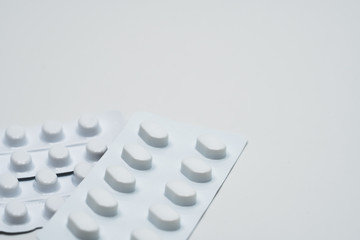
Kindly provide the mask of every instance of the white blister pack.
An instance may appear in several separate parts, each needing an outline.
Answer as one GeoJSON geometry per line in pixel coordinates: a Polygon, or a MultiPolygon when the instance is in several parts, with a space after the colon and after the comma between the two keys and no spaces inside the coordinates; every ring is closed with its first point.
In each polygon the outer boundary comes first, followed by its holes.
{"type": "Polygon", "coordinates": [[[55,239],[120,239],[143,240],[168,239],[187,239],[205,212],[237,160],[246,145],[246,139],[238,135],[226,133],[219,131],[195,127],[179,123],[148,113],[137,113],[128,122],[126,126],[97,164],[54,216],[37,235],[40,240],[55,239]]]}
{"type": "Polygon", "coordinates": [[[29,231],[43,226],[52,216],[79,183],[107,150],[107,146],[113,141],[125,125],[126,121],[122,114],[118,112],[108,112],[100,115],[84,115],[74,122],[63,124],[56,122],[46,122],[41,126],[25,129],[19,126],[11,126],[4,130],[0,131],[1,140],[0,147],[0,232],[15,233],[29,231]]]}

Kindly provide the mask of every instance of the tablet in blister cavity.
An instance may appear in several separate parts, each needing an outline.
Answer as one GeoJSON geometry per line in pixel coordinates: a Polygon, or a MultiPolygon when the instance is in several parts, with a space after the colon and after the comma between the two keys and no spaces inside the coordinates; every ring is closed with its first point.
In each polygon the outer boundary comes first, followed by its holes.
{"type": "Polygon", "coordinates": [[[25,128],[14,125],[0,131],[1,140],[0,145],[0,232],[15,233],[29,231],[43,226],[52,216],[74,189],[84,178],[93,166],[107,150],[109,145],[121,131],[125,124],[125,119],[120,112],[108,112],[103,114],[82,116],[76,121],[64,124],[54,121],[46,122],[41,126],[30,128],[25,128]]]}
{"type": "Polygon", "coordinates": [[[245,138],[241,136],[203,128],[194,127],[172,121],[147,113],[138,113],[133,116],[105,154],[69,198],[62,207],[38,234],[39,240],[54,239],[129,239],[133,240],[162,239],[184,239],[188,238],[206,210],[239,157],[246,144],[245,138]]]}

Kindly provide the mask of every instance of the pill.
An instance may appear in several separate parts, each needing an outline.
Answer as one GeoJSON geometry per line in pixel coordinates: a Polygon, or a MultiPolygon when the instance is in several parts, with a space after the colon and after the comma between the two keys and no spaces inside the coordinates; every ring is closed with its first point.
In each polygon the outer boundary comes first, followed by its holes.
{"type": "Polygon", "coordinates": [[[15,147],[21,146],[26,144],[26,136],[24,128],[14,125],[7,128],[5,134],[5,140],[8,144],[9,145],[15,147]]]}
{"type": "Polygon", "coordinates": [[[63,129],[61,123],[54,121],[47,121],[49,122],[45,122],[42,126],[42,135],[45,140],[49,142],[56,142],[62,140],[64,136],[63,133],[63,129]]]}
{"type": "Polygon", "coordinates": [[[49,218],[51,218],[57,210],[61,207],[64,202],[64,198],[60,196],[52,196],[48,198],[45,203],[45,210],[44,208],[45,216],[47,216],[49,218]]]}
{"type": "Polygon", "coordinates": [[[12,174],[8,173],[6,173],[0,176],[0,196],[7,197],[12,197],[18,195],[20,192],[19,182],[17,178],[12,174]]]}
{"type": "Polygon", "coordinates": [[[126,169],[123,167],[119,165],[114,165],[107,167],[104,178],[107,183],[115,190],[120,192],[129,193],[134,191],[135,190],[136,180],[134,176],[126,169]]]}
{"type": "Polygon", "coordinates": [[[76,182],[76,183],[80,183],[86,176],[90,170],[91,170],[93,165],[91,163],[87,162],[80,162],[75,166],[73,174],[74,174],[73,176],[76,182]]]}
{"type": "Polygon", "coordinates": [[[226,155],[226,145],[223,143],[217,138],[213,136],[209,135],[202,135],[197,138],[196,147],[197,150],[203,155],[207,158],[214,159],[221,159],[225,157],[226,155]]]}
{"type": "Polygon", "coordinates": [[[97,135],[100,131],[100,126],[97,118],[93,116],[89,115],[85,115],[81,117],[80,117],[78,121],[78,130],[80,134],[84,136],[89,137],[97,135]]]}
{"type": "Polygon", "coordinates": [[[159,204],[154,204],[156,205],[152,205],[149,209],[148,218],[150,222],[154,224],[157,228],[168,231],[172,231],[176,230],[180,228],[180,216],[177,212],[167,205],[159,204]]]}
{"type": "Polygon", "coordinates": [[[175,204],[177,205],[184,206],[191,206],[195,204],[196,202],[196,191],[190,186],[184,182],[180,181],[170,181],[166,183],[165,192],[165,196],[175,204]]]}
{"type": "Polygon", "coordinates": [[[72,232],[72,234],[81,239],[84,239],[95,240],[99,238],[99,227],[98,225],[93,218],[92,218],[87,214],[83,212],[74,212],[69,215],[67,225],[68,229],[72,232]]]}
{"type": "Polygon", "coordinates": [[[137,229],[134,229],[136,230],[132,231],[130,240],[161,240],[161,239],[157,234],[150,230],[146,228],[141,228],[137,229]]]}
{"type": "Polygon", "coordinates": [[[13,170],[17,171],[22,172],[30,170],[33,166],[32,164],[32,160],[31,156],[27,151],[23,150],[18,150],[14,152],[13,152],[10,157],[10,166],[13,170]]]}
{"type": "Polygon", "coordinates": [[[28,211],[24,203],[23,202],[14,200],[7,203],[5,207],[5,215],[4,217],[7,222],[11,224],[23,224],[27,222],[29,220],[28,211]]]}
{"type": "Polygon", "coordinates": [[[186,176],[189,180],[196,182],[200,182],[201,183],[210,181],[212,178],[212,170],[210,166],[202,160],[197,158],[187,158],[182,161],[181,166],[181,170],[182,174],[186,176]]]}
{"type": "Polygon", "coordinates": [[[59,144],[51,147],[48,153],[48,156],[50,161],[50,165],[54,167],[63,167],[69,164],[70,162],[70,154],[67,148],[63,144],[59,144]]]}
{"type": "Polygon", "coordinates": [[[97,138],[89,141],[86,145],[86,150],[87,154],[91,160],[99,160],[102,156],[107,150],[107,146],[105,142],[101,139],[97,138]]]}
{"type": "Polygon", "coordinates": [[[146,170],[151,168],[152,164],[152,156],[148,152],[146,149],[139,145],[132,144],[128,144],[123,147],[122,155],[121,156],[128,165],[138,170],[146,170]]]}
{"type": "Polygon", "coordinates": [[[98,214],[104,216],[113,216],[117,214],[118,203],[114,197],[107,191],[101,188],[95,188],[90,190],[89,190],[87,195],[86,202],[91,209],[98,214]]]}
{"type": "Polygon", "coordinates": [[[141,123],[138,134],[148,145],[159,148],[166,147],[168,144],[168,133],[160,126],[154,123],[146,121],[145,121],[141,123]]]}
{"type": "Polygon", "coordinates": [[[35,187],[39,190],[43,192],[52,192],[57,190],[59,186],[58,185],[58,181],[57,176],[55,173],[55,172],[48,168],[44,168],[40,170],[39,170],[36,175],[35,178],[35,187]]]}

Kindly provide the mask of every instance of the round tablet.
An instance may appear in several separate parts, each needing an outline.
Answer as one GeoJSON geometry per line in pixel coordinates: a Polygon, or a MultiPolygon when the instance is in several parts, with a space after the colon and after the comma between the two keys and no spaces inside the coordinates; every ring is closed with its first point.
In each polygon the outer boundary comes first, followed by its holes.
{"type": "Polygon", "coordinates": [[[148,151],[143,147],[139,145],[133,144],[128,144],[123,147],[122,155],[121,156],[126,163],[133,168],[139,170],[146,170],[151,168],[152,164],[152,157],[148,151]]]}
{"type": "Polygon", "coordinates": [[[44,168],[40,170],[39,170],[36,175],[35,178],[35,183],[34,183],[37,189],[43,192],[53,192],[57,190],[59,186],[58,185],[58,181],[57,176],[55,173],[55,172],[48,168],[44,168]]]}
{"type": "Polygon", "coordinates": [[[97,135],[100,131],[100,126],[97,118],[93,116],[89,115],[85,115],[81,117],[80,118],[78,121],[78,130],[80,134],[84,136],[89,137],[97,135]]]}
{"type": "Polygon", "coordinates": [[[196,202],[196,191],[189,185],[184,182],[180,181],[170,181],[166,184],[165,191],[165,196],[175,204],[177,205],[184,206],[191,206],[195,204],[196,202]]]}
{"type": "Polygon", "coordinates": [[[72,213],[71,213],[68,218],[67,226],[68,228],[72,233],[72,234],[81,239],[84,239],[95,240],[99,238],[99,227],[98,225],[93,218],[87,214],[83,212],[79,212],[77,211],[72,213]]]}
{"type": "Polygon", "coordinates": [[[90,159],[95,160],[99,160],[102,156],[107,150],[107,148],[106,143],[101,139],[97,138],[89,141],[86,145],[86,152],[90,159]]]}
{"type": "Polygon", "coordinates": [[[32,160],[31,156],[27,151],[23,150],[19,150],[12,153],[10,159],[10,167],[16,171],[21,172],[27,171],[31,169],[32,167],[32,160]]]}
{"type": "Polygon", "coordinates": [[[46,141],[53,142],[59,141],[63,139],[63,129],[61,123],[54,121],[47,121],[49,122],[45,122],[42,126],[42,135],[46,141]]]}
{"type": "Polygon", "coordinates": [[[48,156],[50,161],[50,165],[54,166],[55,167],[63,167],[69,164],[70,162],[70,155],[68,150],[64,145],[60,144],[59,145],[55,145],[51,147],[48,153],[48,156]]]}
{"type": "Polygon", "coordinates": [[[91,163],[87,162],[81,162],[77,164],[74,169],[73,175],[76,182],[76,183],[80,183],[86,176],[90,170],[91,170],[93,165],[91,163]]]}
{"type": "Polygon", "coordinates": [[[157,228],[168,231],[174,231],[180,228],[180,215],[174,210],[170,207],[166,205],[162,204],[154,204],[156,205],[152,205],[149,209],[148,218],[150,222],[154,224],[157,228]]]}
{"type": "Polygon", "coordinates": [[[182,174],[186,176],[189,180],[202,183],[210,181],[212,178],[212,170],[210,166],[207,163],[200,159],[191,157],[193,158],[187,158],[183,160],[182,161],[181,166],[181,170],[182,174]]]}
{"type": "Polygon", "coordinates": [[[161,240],[161,238],[155,233],[149,229],[145,228],[140,228],[133,231],[132,231],[130,240],[161,240]]]}
{"type": "Polygon", "coordinates": [[[221,159],[225,158],[226,154],[226,145],[217,138],[213,136],[209,135],[202,135],[197,138],[196,147],[197,150],[203,155],[207,158],[214,159],[221,159]]]}
{"type": "Polygon", "coordinates": [[[4,217],[7,222],[11,224],[23,224],[27,222],[29,217],[28,215],[28,211],[24,203],[20,201],[10,201],[12,202],[8,202],[5,207],[5,215],[4,217]]]}
{"type": "Polygon", "coordinates": [[[9,127],[8,127],[5,132],[5,140],[7,144],[13,147],[16,147],[21,146],[26,144],[26,136],[24,128],[14,125],[9,127]]]}
{"type": "Polygon", "coordinates": [[[115,165],[107,167],[104,178],[107,183],[115,190],[120,192],[129,193],[134,191],[135,190],[136,180],[135,178],[128,170],[123,167],[119,165],[115,165]]]}
{"type": "Polygon", "coordinates": [[[90,190],[87,195],[86,202],[91,209],[98,214],[104,216],[109,216],[107,217],[113,216],[117,214],[118,203],[114,197],[107,191],[101,188],[96,188],[90,190]]]}
{"type": "Polygon", "coordinates": [[[8,173],[6,173],[0,176],[0,195],[4,197],[12,197],[18,195],[20,192],[19,182],[17,178],[12,174],[8,173]]]}
{"type": "Polygon", "coordinates": [[[168,144],[168,134],[165,129],[164,129],[159,125],[155,123],[146,121],[145,121],[140,124],[139,132],[138,133],[141,138],[149,145],[155,147],[162,148],[167,146],[168,144]]]}
{"type": "Polygon", "coordinates": [[[60,196],[51,196],[46,200],[45,205],[44,211],[46,216],[49,218],[51,218],[57,210],[61,207],[64,202],[64,198],[60,196]]]}

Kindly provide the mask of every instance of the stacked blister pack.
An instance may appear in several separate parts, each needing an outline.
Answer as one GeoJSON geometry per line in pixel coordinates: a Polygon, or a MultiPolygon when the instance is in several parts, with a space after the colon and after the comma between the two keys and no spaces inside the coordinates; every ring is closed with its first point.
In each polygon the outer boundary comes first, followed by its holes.
{"type": "Polygon", "coordinates": [[[143,240],[170,239],[187,239],[191,234],[220,188],[246,145],[246,139],[238,135],[179,123],[148,113],[137,113],[126,122],[123,116],[116,111],[92,116],[85,116],[71,123],[46,122],[41,126],[25,129],[18,126],[11,126],[0,132],[2,139],[0,145],[0,232],[9,233],[20,233],[43,227],[38,233],[38,240],[54,239],[120,239],[143,240]]]}
{"type": "Polygon", "coordinates": [[[16,233],[28,231],[41,227],[56,211],[93,166],[107,150],[108,146],[120,132],[125,124],[125,120],[121,113],[115,112],[109,112],[99,115],[83,116],[76,121],[65,124],[57,122],[47,122],[40,126],[25,129],[19,126],[11,126],[4,130],[0,130],[0,176],[0,232],[11,233],[16,233]]]}
{"type": "Polygon", "coordinates": [[[54,216],[38,234],[39,240],[56,239],[120,239],[143,240],[170,239],[187,239],[191,234],[220,188],[246,145],[246,139],[241,136],[204,128],[191,126],[179,123],[148,113],[138,113],[131,118],[107,151],[54,216]]]}

